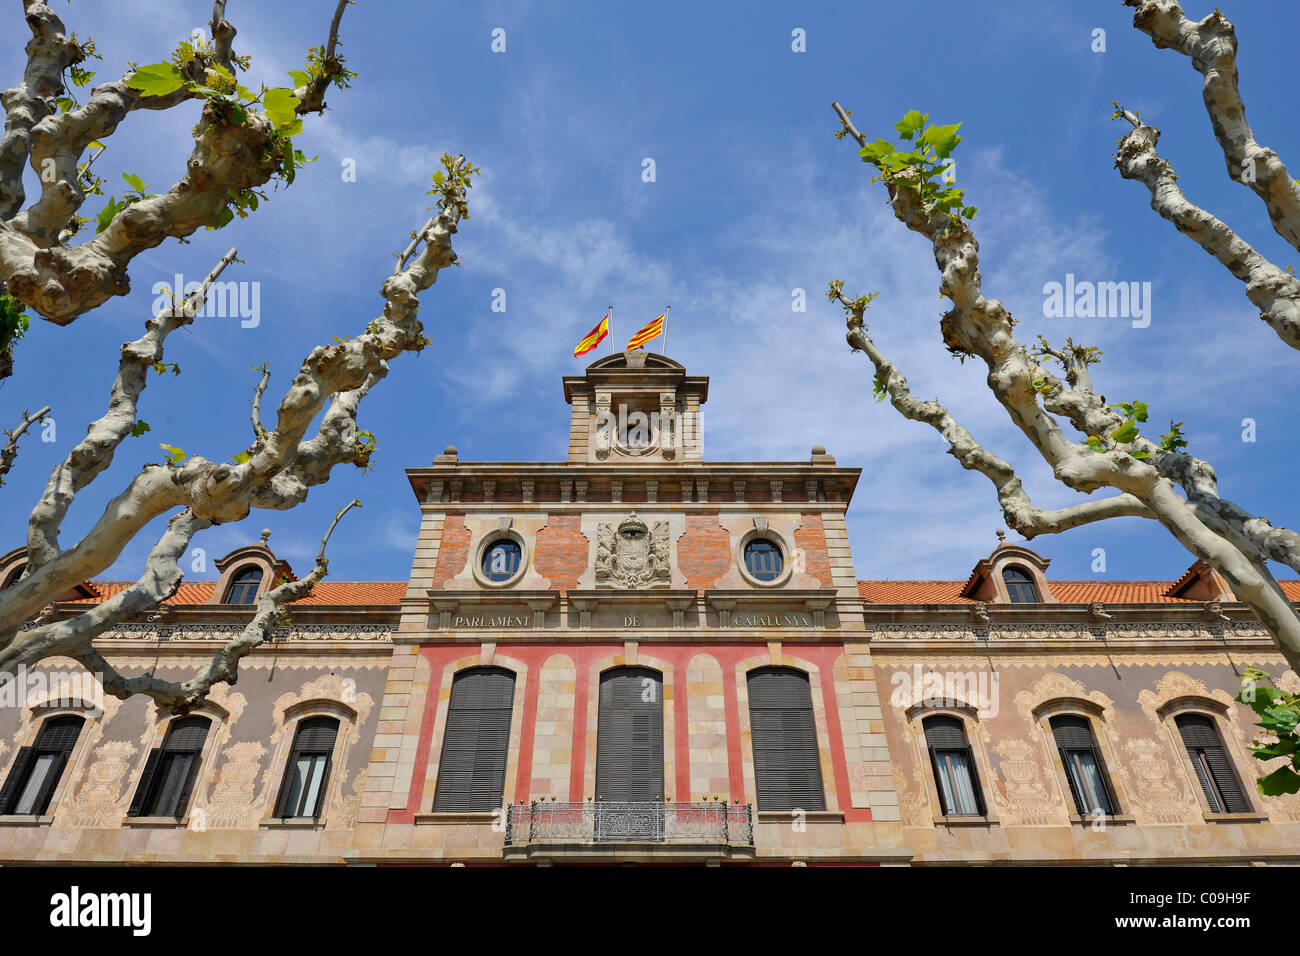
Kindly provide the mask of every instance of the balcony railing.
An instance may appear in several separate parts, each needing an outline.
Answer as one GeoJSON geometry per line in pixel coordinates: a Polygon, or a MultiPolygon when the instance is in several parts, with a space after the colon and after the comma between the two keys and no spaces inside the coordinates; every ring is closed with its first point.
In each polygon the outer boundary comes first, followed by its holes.
{"type": "Polygon", "coordinates": [[[510,806],[506,822],[505,847],[523,847],[544,844],[679,844],[753,847],[752,809],[747,805],[731,805],[721,802],[634,802],[590,801],[582,803],[546,802],[510,806]]]}

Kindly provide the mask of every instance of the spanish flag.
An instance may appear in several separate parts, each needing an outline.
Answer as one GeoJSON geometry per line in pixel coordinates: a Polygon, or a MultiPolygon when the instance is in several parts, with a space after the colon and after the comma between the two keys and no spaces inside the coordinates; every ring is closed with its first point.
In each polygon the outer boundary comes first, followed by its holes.
{"type": "Polygon", "coordinates": [[[659,336],[663,331],[665,315],[661,314],[635,333],[627,345],[627,352],[642,347],[646,343],[659,336]]]}
{"type": "Polygon", "coordinates": [[[580,341],[574,350],[574,356],[578,357],[594,350],[609,333],[609,324],[610,316],[608,311],[598,325],[580,341]]]}

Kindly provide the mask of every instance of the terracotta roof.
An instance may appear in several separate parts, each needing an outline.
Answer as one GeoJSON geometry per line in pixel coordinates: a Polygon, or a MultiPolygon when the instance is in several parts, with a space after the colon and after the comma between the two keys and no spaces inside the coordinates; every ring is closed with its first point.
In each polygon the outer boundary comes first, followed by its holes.
{"type": "MultiPolygon", "coordinates": [[[[1166,596],[1172,581],[1085,581],[1049,581],[1052,593],[1061,603],[1175,603],[1192,604],[1200,602],[1166,596]]],[[[959,581],[858,580],[858,592],[865,602],[880,604],[972,604],[974,599],[959,596],[965,582],[959,581]]],[[[1279,581],[1289,600],[1300,601],[1300,581],[1279,581]]]]}
{"type": "MultiPolygon", "coordinates": [[[[408,582],[352,582],[327,580],[317,584],[309,596],[295,603],[299,605],[397,605],[406,591],[408,582]]],[[[181,605],[203,604],[211,597],[216,582],[182,583],[175,596],[163,603],[181,605]]],[[[123,590],[135,582],[123,581],[91,581],[101,596],[97,598],[86,598],[72,603],[97,603],[123,590]]]]}

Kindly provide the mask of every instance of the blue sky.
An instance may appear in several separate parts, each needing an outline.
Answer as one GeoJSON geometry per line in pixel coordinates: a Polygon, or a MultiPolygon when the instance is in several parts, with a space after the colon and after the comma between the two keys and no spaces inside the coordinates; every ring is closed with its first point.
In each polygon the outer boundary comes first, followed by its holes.
{"type": "MultiPolygon", "coordinates": [[[[404,473],[454,442],[465,460],[557,460],[565,456],[567,419],[559,378],[582,369],[571,348],[613,302],[619,340],[672,303],[670,355],[713,381],[704,421],[705,457],[714,460],[804,460],[815,443],[864,472],[848,520],[859,577],[960,579],[993,545],[1002,517],[988,480],[959,467],[935,432],[871,401],[871,365],[844,344],[842,315],[821,296],[828,279],[881,293],[869,315],[874,338],[907,373],[918,396],[938,395],[988,447],[1016,463],[1038,505],[1071,502],[985,389],[983,366],[951,360],[938,342],[938,278],[926,242],[897,224],[853,149],[834,138],[833,98],[852,108],[860,129],[881,136],[911,107],[963,126],[957,174],[978,214],[985,291],[1019,316],[1021,339],[1074,337],[1105,349],[1096,384],[1112,401],[1147,400],[1154,424],[1182,420],[1194,452],[1216,466],[1223,493],[1276,523],[1294,526],[1295,443],[1285,422],[1296,402],[1295,353],[1281,345],[1229,275],[1149,209],[1145,190],[1112,169],[1114,98],[1162,128],[1161,153],[1176,165],[1183,188],[1283,266],[1297,256],[1274,235],[1254,194],[1228,179],[1200,97],[1200,79],[1183,56],[1155,49],[1119,2],[805,3],[359,2],[344,17],[345,54],[359,77],[299,139],[316,161],[249,220],[159,247],[133,262],[133,291],[62,329],[38,321],[17,351],[17,373],[0,387],[6,428],[23,408],[53,404],[57,441],[28,437],[2,492],[0,551],[22,544],[26,516],[54,465],[104,410],[120,343],[140,335],[156,282],[200,278],[231,244],[245,260],[225,277],[260,283],[261,324],[208,318],[170,340],[167,355],[184,373],[152,380],[140,412],[153,431],[129,442],[64,523],[64,540],[75,540],[162,441],[220,461],[248,444],[252,364],[271,362],[270,406],[314,345],[361,331],[382,306],[377,288],[426,210],[428,178],[441,151],[464,152],[484,168],[457,244],[466,261],[423,296],[422,318],[435,344],[419,356],[403,355],[363,405],[360,420],[380,441],[372,473],[342,467],[293,512],[259,512],[196,540],[215,557],[271,528],[273,548],[304,571],[334,510],[357,495],[366,505],[339,528],[330,551],[335,579],[406,579],[419,513],[404,473]],[[1080,279],[1152,283],[1151,327],[1136,330],[1124,319],[1044,319],[1042,285],[1071,273],[1080,279]],[[793,289],[807,290],[807,312],[791,312],[793,289]],[[495,288],[506,289],[507,312],[490,311],[495,288]],[[1106,52],[1091,52],[1093,29],[1106,30],[1106,52]],[[1242,419],[1256,420],[1256,442],[1242,442],[1242,419]],[[506,52],[491,52],[493,29],[505,29],[506,52]],[[806,31],[806,53],[791,50],[794,29],[806,31]],[[656,182],[642,181],[643,159],[655,160],[656,182]],[[356,182],[342,179],[345,160],[356,160],[356,182]]],[[[1241,86],[1258,139],[1300,165],[1294,110],[1294,4],[1224,0],[1240,41],[1241,86]]],[[[100,79],[161,59],[211,14],[204,0],[143,0],[113,5],[54,1],[69,28],[98,42],[100,79]]],[[[1035,540],[1056,578],[1175,578],[1192,559],[1155,524],[1127,518],[1035,540]],[[1106,573],[1092,571],[1093,549],[1106,549],[1106,573]]],[[[238,52],[253,55],[252,78],[278,85],[323,36],[334,1],[230,2],[238,52]]],[[[119,129],[96,169],[113,183],[131,171],[159,189],[179,177],[198,106],[135,115],[119,129]]],[[[0,13],[0,82],[10,86],[21,72],[21,11],[12,3],[0,13]]],[[[102,577],[133,578],[155,537],[141,536],[102,577]]],[[[1200,18],[1214,5],[1190,0],[1187,14],[1200,18]]]]}

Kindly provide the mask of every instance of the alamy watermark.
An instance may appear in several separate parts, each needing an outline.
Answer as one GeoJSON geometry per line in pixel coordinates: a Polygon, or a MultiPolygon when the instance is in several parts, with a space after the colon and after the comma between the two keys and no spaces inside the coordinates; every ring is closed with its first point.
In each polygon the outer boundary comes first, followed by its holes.
{"type": "Polygon", "coordinates": [[[982,720],[996,717],[1000,709],[999,676],[995,671],[940,672],[932,669],[927,671],[919,664],[915,664],[911,671],[899,670],[890,674],[890,682],[893,686],[890,705],[896,708],[906,708],[915,706],[948,708],[963,707],[974,707],[982,720]]]}
{"type": "Polygon", "coordinates": [[[1152,297],[1151,282],[1095,282],[1087,280],[1077,281],[1073,273],[1067,273],[1064,283],[1049,280],[1042,288],[1044,297],[1043,314],[1045,318],[1131,318],[1133,328],[1145,328],[1150,325],[1152,297]]]}
{"type": "Polygon", "coordinates": [[[101,675],[87,671],[29,670],[21,663],[14,671],[0,671],[0,708],[24,707],[37,703],[45,707],[66,707],[80,709],[92,718],[101,717],[103,710],[103,688],[101,675]]]}
{"type": "MultiPolygon", "coordinates": [[[[256,328],[260,323],[260,281],[215,281],[210,284],[203,309],[197,313],[199,317],[216,318],[239,318],[242,328],[256,328]]],[[[201,288],[201,282],[186,282],[182,274],[176,274],[172,285],[161,281],[154,283],[151,290],[155,297],[151,313],[156,316],[180,304],[189,295],[201,288]]]]}

